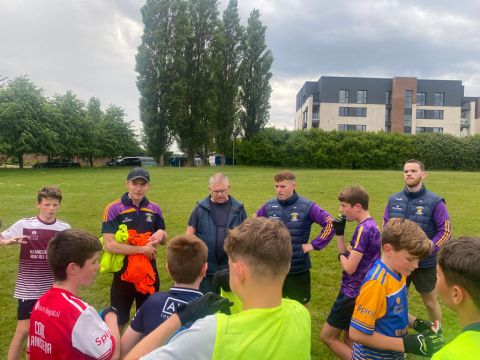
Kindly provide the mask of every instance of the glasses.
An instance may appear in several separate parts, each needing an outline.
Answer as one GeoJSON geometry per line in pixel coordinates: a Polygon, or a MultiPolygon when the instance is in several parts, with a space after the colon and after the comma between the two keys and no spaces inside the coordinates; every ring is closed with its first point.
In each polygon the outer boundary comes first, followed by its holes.
{"type": "Polygon", "coordinates": [[[212,193],[216,195],[225,194],[229,193],[228,192],[228,189],[223,189],[225,190],[210,190],[211,192],[212,193]]]}

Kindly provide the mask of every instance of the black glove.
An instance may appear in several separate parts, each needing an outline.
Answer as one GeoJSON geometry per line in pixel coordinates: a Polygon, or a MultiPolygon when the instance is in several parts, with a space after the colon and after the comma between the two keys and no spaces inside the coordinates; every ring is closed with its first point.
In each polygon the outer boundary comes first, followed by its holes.
{"type": "Polygon", "coordinates": [[[346,222],[346,216],[342,214],[340,214],[332,221],[333,227],[336,233],[336,235],[344,235],[344,233],[346,222]]]}
{"type": "Polygon", "coordinates": [[[219,311],[226,314],[230,314],[230,308],[233,304],[229,300],[222,297],[214,293],[209,292],[201,297],[187,304],[181,304],[175,312],[178,316],[181,322],[182,326],[188,323],[194,322],[199,319],[205,317],[205,316],[214,314],[219,311]]]}
{"type": "Polygon", "coordinates": [[[430,330],[417,334],[407,335],[403,337],[403,341],[405,353],[410,353],[422,356],[430,357],[436,352],[442,348],[444,344],[444,340],[441,333],[435,333],[430,330]]]}
{"type": "Polygon", "coordinates": [[[118,311],[115,307],[111,306],[106,308],[98,312],[99,315],[102,320],[105,321],[105,318],[108,313],[112,312],[116,314],[118,318],[118,311]]]}
{"type": "Polygon", "coordinates": [[[414,322],[413,327],[417,332],[421,333],[428,330],[432,330],[431,329],[433,325],[433,322],[428,321],[423,319],[417,318],[414,322]]]}
{"type": "Polygon", "coordinates": [[[225,292],[230,292],[231,290],[229,282],[229,268],[226,268],[226,269],[218,271],[214,274],[213,280],[213,284],[216,288],[218,287],[222,288],[225,292]]]}

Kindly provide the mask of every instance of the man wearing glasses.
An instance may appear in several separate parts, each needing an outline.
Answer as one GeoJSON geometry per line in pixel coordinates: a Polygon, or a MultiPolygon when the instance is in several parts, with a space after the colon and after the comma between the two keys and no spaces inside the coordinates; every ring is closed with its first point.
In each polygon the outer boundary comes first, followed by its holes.
{"type": "Polygon", "coordinates": [[[210,195],[198,202],[189,219],[186,233],[189,235],[195,235],[205,242],[208,248],[208,264],[207,273],[200,285],[200,289],[203,293],[212,292],[220,293],[219,287],[213,284],[213,277],[215,272],[228,268],[228,258],[224,250],[224,241],[227,235],[228,230],[240,225],[247,217],[243,204],[238,201],[229,195],[230,187],[228,178],[223,173],[217,173],[210,178],[209,183],[209,187],[210,195]]]}

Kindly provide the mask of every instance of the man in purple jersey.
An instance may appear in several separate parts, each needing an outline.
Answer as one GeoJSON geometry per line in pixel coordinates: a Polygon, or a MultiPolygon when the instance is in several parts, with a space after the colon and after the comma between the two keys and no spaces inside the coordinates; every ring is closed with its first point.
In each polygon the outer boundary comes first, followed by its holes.
{"type": "Polygon", "coordinates": [[[321,340],[340,358],[346,360],[350,359],[352,353],[351,342],[348,337],[348,331],[356,300],[366,273],[380,256],[381,238],[379,229],[375,221],[371,216],[368,210],[369,204],[369,196],[362,186],[352,186],[344,189],[339,193],[338,198],[340,202],[340,210],[343,215],[340,219],[334,220],[333,224],[337,237],[337,245],[339,252],[338,258],[343,270],[341,286],[338,296],[324,325],[321,332],[321,340]],[[354,221],[358,223],[347,250],[344,240],[344,230],[346,221],[354,221]],[[339,340],[343,331],[345,332],[344,341],[339,340]]]}
{"type": "Polygon", "coordinates": [[[432,321],[438,320],[441,321],[441,309],[437,301],[436,286],[437,277],[436,274],[436,254],[441,246],[451,238],[451,224],[449,215],[443,198],[426,189],[422,182],[426,178],[425,165],[420,161],[411,158],[404,165],[404,178],[406,186],[403,190],[390,196],[384,214],[384,225],[391,218],[397,217],[405,219],[410,219],[418,224],[434,244],[434,252],[429,256],[420,260],[418,267],[411,275],[407,277],[407,287],[412,281],[417,290],[420,294],[426,308],[432,321]]]}
{"type": "Polygon", "coordinates": [[[165,224],[161,209],[157,204],[149,201],[145,196],[149,189],[150,179],[149,173],[142,168],[135,168],[128,174],[126,184],[127,191],[122,197],[109,204],[105,207],[102,229],[106,251],[110,253],[126,255],[122,269],[118,272],[114,273],[111,290],[111,305],[119,311],[118,322],[121,327],[129,321],[131,307],[135,299],[137,311],[148,297],[148,293],[144,294],[137,291],[133,283],[122,280],[121,277],[127,268],[128,262],[128,255],[141,254],[149,258],[155,274],[155,281],[154,286],[155,290],[159,291],[159,278],[155,260],[156,252],[156,245],[164,243],[166,239],[165,224]],[[129,231],[132,230],[139,234],[151,233],[148,242],[144,247],[116,242],[114,236],[121,224],[125,224],[129,231]]]}
{"type": "Polygon", "coordinates": [[[306,305],[310,302],[311,296],[310,270],[311,266],[310,258],[308,253],[313,250],[322,250],[330,241],[334,235],[332,223],[333,218],[328,213],[315,203],[297,194],[295,190],[296,186],[295,176],[291,171],[286,170],[280,172],[274,176],[275,188],[277,196],[266,203],[258,210],[254,216],[265,217],[279,220],[283,222],[289,231],[292,239],[292,254],[290,270],[286,278],[284,283],[282,296],[295,300],[306,305]],[[323,227],[321,233],[309,244],[309,240],[312,223],[316,223],[323,227]]]}
{"type": "Polygon", "coordinates": [[[38,216],[19,220],[9,228],[0,234],[0,238],[5,239],[14,238],[19,239],[18,242],[10,242],[10,244],[21,244],[17,277],[14,294],[14,298],[18,299],[17,326],[9,347],[7,360],[13,360],[20,359],[24,340],[28,337],[31,312],[38,298],[50,289],[54,281],[54,276],[47,262],[47,245],[56,233],[70,228],[69,224],[55,218],[62,199],[62,194],[59,188],[55,186],[45,186],[37,193],[37,200],[38,216]]]}

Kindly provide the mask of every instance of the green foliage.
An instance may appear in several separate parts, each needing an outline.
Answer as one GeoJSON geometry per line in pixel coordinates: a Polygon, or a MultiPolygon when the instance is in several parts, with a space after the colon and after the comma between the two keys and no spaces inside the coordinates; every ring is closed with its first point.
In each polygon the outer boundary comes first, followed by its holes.
{"type": "Polygon", "coordinates": [[[429,169],[474,170],[480,169],[480,136],[458,138],[450,135],[432,134],[405,135],[396,133],[340,132],[335,131],[327,132],[319,129],[290,131],[266,128],[252,138],[238,142],[236,149],[238,163],[246,165],[260,165],[290,167],[331,168],[356,169],[399,169],[408,158],[415,158],[424,162],[429,169]]]}
{"type": "Polygon", "coordinates": [[[117,106],[111,105],[104,115],[101,109],[99,100],[95,98],[90,99],[87,107],[71,90],[62,95],[57,95],[52,99],[48,99],[43,96],[43,90],[38,88],[26,77],[19,77],[10,82],[5,88],[0,89],[0,153],[9,156],[15,156],[18,160],[20,167],[23,167],[23,155],[29,153],[42,154],[50,158],[58,157],[69,158],[77,157],[87,159],[92,166],[94,158],[114,157],[126,154],[135,154],[139,152],[139,146],[131,124],[126,122],[124,110],[117,106]]]}
{"type": "Polygon", "coordinates": [[[245,138],[248,139],[261,130],[268,123],[270,105],[269,101],[272,89],[271,90],[270,79],[273,76],[270,70],[273,62],[273,56],[270,50],[268,50],[265,41],[265,37],[266,27],[261,23],[259,10],[254,9],[250,14],[246,31],[243,52],[243,59],[240,66],[241,76],[241,86],[240,93],[241,101],[244,111],[241,118],[241,125],[244,131],[245,138]]]}

